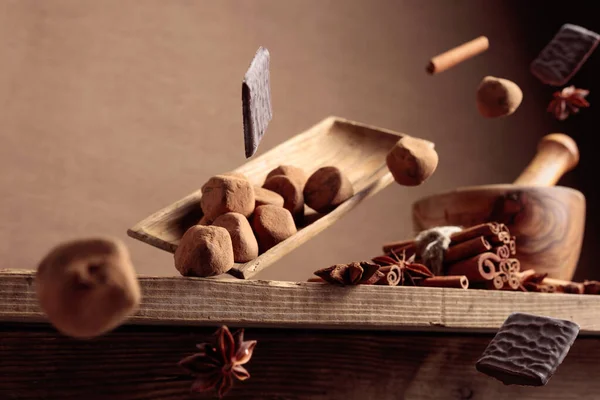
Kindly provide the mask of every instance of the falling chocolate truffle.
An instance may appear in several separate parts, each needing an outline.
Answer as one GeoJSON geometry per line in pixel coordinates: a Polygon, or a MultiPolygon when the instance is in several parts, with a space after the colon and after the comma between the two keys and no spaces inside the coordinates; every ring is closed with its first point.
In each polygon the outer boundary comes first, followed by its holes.
{"type": "Polygon", "coordinates": [[[225,174],[212,177],[202,186],[202,197],[200,201],[202,210],[204,214],[207,225],[220,215],[230,212],[237,212],[247,217],[251,215],[254,209],[255,203],[255,196],[252,184],[246,179],[236,175],[230,174],[225,174]]]}
{"type": "Polygon", "coordinates": [[[242,88],[243,127],[244,131],[245,152],[246,158],[252,157],[255,153],[272,117],[271,97],[270,90],[270,73],[269,69],[270,59],[270,53],[266,48],[260,47],[256,53],[245,75],[242,88]]]}
{"type": "Polygon", "coordinates": [[[433,143],[428,141],[406,135],[397,142],[388,153],[386,160],[387,165],[394,179],[398,184],[406,186],[417,186],[425,182],[435,171],[437,167],[439,159],[433,143]]]}
{"type": "Polygon", "coordinates": [[[230,235],[226,228],[215,226],[207,226],[195,225],[188,229],[183,236],[174,254],[175,266],[182,276],[208,277],[222,274],[227,272],[234,266],[234,256],[232,240],[230,235]]]}
{"type": "Polygon", "coordinates": [[[481,82],[477,90],[476,99],[477,107],[480,114],[486,118],[496,118],[510,115],[514,113],[520,105],[523,98],[523,94],[519,86],[510,80],[489,76],[485,76],[481,82]]]}
{"type": "Polygon", "coordinates": [[[238,213],[226,213],[216,218],[212,226],[219,226],[225,228],[229,232],[232,242],[233,247],[234,261],[238,263],[243,263],[248,262],[258,257],[258,244],[247,218],[238,213]]]}
{"type": "Polygon", "coordinates": [[[304,197],[307,205],[319,213],[326,213],[333,210],[354,195],[353,185],[346,175],[338,168],[334,166],[327,166],[317,169],[309,178],[304,188],[304,197]]]}
{"type": "Polygon", "coordinates": [[[52,249],[39,264],[35,279],[35,286],[40,306],[52,324],[63,334],[77,338],[92,338],[103,334],[115,328],[136,311],[141,300],[141,290],[127,248],[120,240],[113,238],[90,238],[66,242],[52,249]]]}
{"type": "Polygon", "coordinates": [[[297,231],[292,215],[287,209],[271,205],[265,205],[256,208],[252,220],[252,225],[257,237],[261,253],[266,251],[295,234],[297,231]]]}

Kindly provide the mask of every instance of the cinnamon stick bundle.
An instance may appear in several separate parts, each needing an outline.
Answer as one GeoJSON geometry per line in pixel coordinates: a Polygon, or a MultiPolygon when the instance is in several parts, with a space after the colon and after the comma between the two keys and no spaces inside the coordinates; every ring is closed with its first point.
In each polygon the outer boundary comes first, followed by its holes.
{"type": "Polygon", "coordinates": [[[473,226],[462,230],[462,231],[455,233],[450,236],[451,241],[457,243],[461,243],[466,241],[472,239],[482,236],[486,237],[489,236],[498,235],[501,231],[501,224],[493,222],[489,222],[473,226]]]}
{"type": "Polygon", "coordinates": [[[500,245],[502,246],[497,246],[492,248],[491,251],[496,254],[496,255],[502,259],[507,259],[511,256],[511,252],[509,246],[507,245],[500,245]]]}
{"type": "Polygon", "coordinates": [[[499,264],[499,269],[507,273],[516,273],[520,271],[520,262],[518,259],[514,258],[505,258],[507,259],[502,259],[499,264]]]}
{"type": "Polygon", "coordinates": [[[454,245],[451,245],[445,253],[444,258],[444,263],[452,263],[470,258],[479,254],[486,252],[492,248],[491,244],[482,236],[480,236],[467,240],[454,245]]]}
{"type": "Polygon", "coordinates": [[[451,288],[458,288],[467,289],[469,286],[469,281],[466,276],[462,275],[463,276],[438,276],[430,278],[423,279],[418,281],[418,286],[430,287],[451,288]]]}
{"type": "Polygon", "coordinates": [[[497,272],[496,264],[502,260],[495,254],[490,252],[486,252],[450,265],[447,268],[447,275],[463,275],[467,277],[470,282],[479,282],[492,280],[497,272]]]}
{"type": "Polygon", "coordinates": [[[511,237],[509,233],[503,231],[496,234],[493,234],[485,237],[489,240],[489,242],[495,245],[500,245],[509,244],[511,239],[511,237]]]}
{"type": "Polygon", "coordinates": [[[515,236],[511,236],[511,240],[509,242],[509,247],[511,255],[515,255],[516,253],[516,238],[515,236]]]}

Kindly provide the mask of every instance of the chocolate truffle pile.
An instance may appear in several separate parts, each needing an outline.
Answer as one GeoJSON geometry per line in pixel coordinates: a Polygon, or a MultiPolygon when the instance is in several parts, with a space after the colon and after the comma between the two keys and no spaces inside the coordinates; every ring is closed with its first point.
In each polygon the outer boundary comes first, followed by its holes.
{"type": "Polygon", "coordinates": [[[184,276],[208,277],[226,273],[237,263],[245,263],[251,261],[296,233],[305,221],[305,205],[322,214],[330,212],[354,195],[354,189],[349,179],[339,168],[332,166],[325,166],[313,172],[310,176],[302,169],[289,165],[281,165],[268,173],[262,187],[255,186],[242,174],[234,172],[213,176],[202,187],[202,197],[200,201],[203,216],[197,224],[189,228],[182,237],[174,256],[176,269],[184,276]]]}

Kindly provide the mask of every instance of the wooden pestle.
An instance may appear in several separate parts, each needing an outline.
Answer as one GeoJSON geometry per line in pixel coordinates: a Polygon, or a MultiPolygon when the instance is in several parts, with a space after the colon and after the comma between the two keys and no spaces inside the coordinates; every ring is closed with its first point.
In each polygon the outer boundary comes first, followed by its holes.
{"type": "Polygon", "coordinates": [[[553,133],[543,137],[538,144],[536,155],[521,174],[513,183],[517,185],[536,186],[554,186],[565,173],[573,169],[579,163],[579,153],[578,146],[572,138],[562,133],[553,133]]]}

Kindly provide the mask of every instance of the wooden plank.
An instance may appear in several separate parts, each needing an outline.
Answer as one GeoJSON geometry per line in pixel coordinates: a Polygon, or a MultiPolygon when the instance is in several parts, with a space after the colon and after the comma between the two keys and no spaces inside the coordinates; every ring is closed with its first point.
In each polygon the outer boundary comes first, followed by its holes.
{"type": "MultiPolygon", "coordinates": [[[[144,297],[140,309],[128,322],[132,324],[210,325],[220,322],[233,326],[317,328],[321,329],[390,330],[432,330],[459,331],[463,330],[489,332],[496,330],[511,312],[519,311],[572,320],[581,325],[583,334],[600,335],[600,296],[589,295],[553,294],[412,287],[360,286],[352,287],[340,287],[327,284],[265,281],[222,280],[176,277],[139,277],[144,297]]],[[[33,273],[25,272],[0,273],[0,321],[40,322],[44,320],[36,301],[33,273]]]]}
{"type": "MultiPolygon", "coordinates": [[[[313,399],[317,400],[412,399],[434,400],[443,399],[492,399],[496,400],[531,399],[596,399],[600,388],[599,338],[581,338],[576,341],[570,352],[546,387],[536,388],[505,385],[476,371],[474,364],[491,339],[490,335],[453,335],[377,332],[357,332],[247,329],[246,338],[259,341],[253,356],[247,366],[252,378],[244,382],[236,382],[225,399],[313,399]]],[[[140,400],[174,400],[198,398],[216,398],[212,393],[199,396],[190,394],[191,378],[176,365],[180,359],[195,352],[195,345],[206,340],[215,330],[211,328],[127,327],[95,340],[79,341],[60,336],[48,329],[20,326],[0,325],[0,398],[78,400],[83,399],[140,400]]]]}

